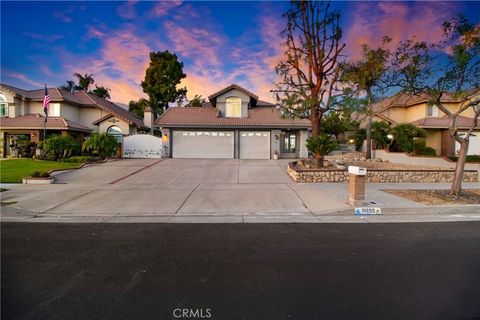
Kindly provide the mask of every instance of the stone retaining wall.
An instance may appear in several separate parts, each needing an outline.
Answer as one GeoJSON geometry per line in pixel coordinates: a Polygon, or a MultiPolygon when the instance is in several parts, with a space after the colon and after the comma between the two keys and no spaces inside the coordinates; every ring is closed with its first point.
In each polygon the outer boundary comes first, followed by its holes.
{"type": "MultiPolygon", "coordinates": [[[[366,181],[372,183],[398,183],[402,182],[421,183],[428,183],[453,182],[454,170],[371,170],[367,170],[366,181]]],[[[295,164],[292,162],[288,164],[287,173],[297,182],[348,182],[348,171],[344,169],[318,170],[310,169],[302,169],[296,168],[295,164]]],[[[471,170],[465,170],[464,175],[463,182],[479,182],[479,175],[477,171],[471,170]]]]}

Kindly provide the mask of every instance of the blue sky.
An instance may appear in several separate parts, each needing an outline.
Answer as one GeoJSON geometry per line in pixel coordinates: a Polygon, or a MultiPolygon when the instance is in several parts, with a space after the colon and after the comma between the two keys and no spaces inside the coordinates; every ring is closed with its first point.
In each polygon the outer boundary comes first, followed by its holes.
{"type": "MultiPolygon", "coordinates": [[[[282,56],[280,31],[285,26],[281,16],[288,6],[289,2],[228,2],[174,1],[152,2],[143,1],[33,2],[17,2],[1,1],[1,81],[9,84],[28,89],[41,88],[45,82],[49,86],[58,86],[71,79],[74,72],[93,73],[98,84],[111,88],[112,101],[125,103],[143,96],[140,84],[148,64],[149,51],[169,50],[176,53],[184,64],[187,77],[183,83],[187,86],[189,98],[197,93],[206,96],[232,83],[237,83],[260,95],[261,99],[272,100],[270,92],[277,77],[273,69],[282,56]]],[[[480,2],[334,2],[334,6],[342,12],[342,25],[347,45],[346,52],[351,57],[358,56],[361,43],[377,44],[383,35],[388,34],[396,41],[415,35],[420,39],[434,41],[440,38],[440,23],[458,13],[463,12],[472,22],[479,23],[480,2]]]]}

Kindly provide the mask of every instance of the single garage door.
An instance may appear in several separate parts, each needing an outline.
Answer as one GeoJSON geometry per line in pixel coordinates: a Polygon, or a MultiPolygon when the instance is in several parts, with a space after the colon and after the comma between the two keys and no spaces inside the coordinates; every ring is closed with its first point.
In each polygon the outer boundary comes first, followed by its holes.
{"type": "Polygon", "coordinates": [[[270,132],[260,131],[240,131],[240,145],[239,147],[240,151],[240,159],[270,159],[270,132]]]}
{"type": "Polygon", "coordinates": [[[175,131],[173,131],[172,148],[172,158],[234,158],[234,131],[175,131]]]}
{"type": "MultiPolygon", "coordinates": [[[[473,132],[472,132],[469,138],[469,145],[467,153],[469,155],[476,155],[480,154],[480,131],[475,131],[473,132]]],[[[458,154],[460,150],[460,145],[456,140],[455,143],[455,150],[456,154],[458,154]]],[[[459,134],[462,138],[464,137],[466,133],[464,132],[459,132],[459,134]]]]}

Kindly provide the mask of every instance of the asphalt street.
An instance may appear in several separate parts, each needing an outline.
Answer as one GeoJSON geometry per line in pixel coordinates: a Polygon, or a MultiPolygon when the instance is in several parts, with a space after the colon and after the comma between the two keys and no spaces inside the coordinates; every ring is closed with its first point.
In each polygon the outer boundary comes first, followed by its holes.
{"type": "Polygon", "coordinates": [[[92,224],[1,223],[1,316],[2,320],[15,319],[383,319],[480,319],[480,222],[447,222],[443,223],[335,224],[92,224]]]}

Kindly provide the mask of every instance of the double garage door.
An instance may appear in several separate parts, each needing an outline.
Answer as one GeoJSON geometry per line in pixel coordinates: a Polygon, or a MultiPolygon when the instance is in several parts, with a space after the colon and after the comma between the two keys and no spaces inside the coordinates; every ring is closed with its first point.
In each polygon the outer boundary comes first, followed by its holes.
{"type": "MultiPolygon", "coordinates": [[[[199,130],[193,131],[186,131],[174,130],[172,140],[172,158],[225,158],[230,159],[234,158],[235,151],[235,135],[234,131],[203,131],[199,130]]],[[[239,158],[244,159],[270,159],[270,133],[262,131],[240,131],[238,140],[239,146],[239,158]]]]}

